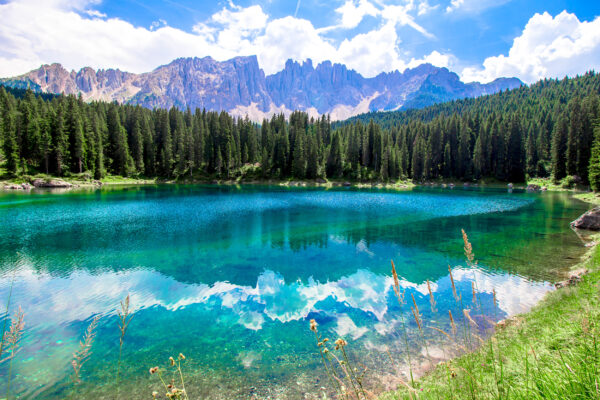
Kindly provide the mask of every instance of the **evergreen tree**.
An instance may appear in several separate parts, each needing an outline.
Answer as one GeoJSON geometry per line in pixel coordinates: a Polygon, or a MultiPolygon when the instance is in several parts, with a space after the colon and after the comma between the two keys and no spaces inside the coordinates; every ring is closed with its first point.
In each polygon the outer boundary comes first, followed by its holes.
{"type": "Polygon", "coordinates": [[[553,175],[555,181],[557,182],[567,176],[567,166],[566,164],[567,160],[566,154],[568,133],[569,130],[567,121],[565,116],[561,114],[554,128],[552,146],[552,153],[553,175]]]}

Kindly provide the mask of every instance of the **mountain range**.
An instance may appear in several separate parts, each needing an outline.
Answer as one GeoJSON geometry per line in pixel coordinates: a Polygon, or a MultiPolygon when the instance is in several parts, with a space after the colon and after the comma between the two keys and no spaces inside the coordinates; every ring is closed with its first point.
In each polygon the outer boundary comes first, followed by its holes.
{"type": "Polygon", "coordinates": [[[442,102],[469,97],[476,97],[519,87],[523,84],[518,78],[501,78],[489,83],[463,83],[457,75],[447,69],[425,64],[403,71],[383,72],[373,78],[367,78],[343,65],[326,61],[314,67],[310,58],[302,63],[290,60],[286,62],[284,69],[272,75],[266,75],[260,67],[256,56],[234,57],[226,61],[217,61],[209,57],[177,59],[150,72],[139,74],[124,72],[117,69],[96,70],[87,67],[77,71],[69,71],[59,64],[43,65],[37,69],[16,77],[0,79],[1,84],[12,87],[29,88],[37,92],[79,94],[87,101],[101,100],[140,105],[149,108],[203,108],[214,111],[225,111],[257,121],[277,113],[289,114],[292,110],[302,110],[313,116],[330,113],[332,120],[339,120],[367,112],[420,108],[442,102]]]}

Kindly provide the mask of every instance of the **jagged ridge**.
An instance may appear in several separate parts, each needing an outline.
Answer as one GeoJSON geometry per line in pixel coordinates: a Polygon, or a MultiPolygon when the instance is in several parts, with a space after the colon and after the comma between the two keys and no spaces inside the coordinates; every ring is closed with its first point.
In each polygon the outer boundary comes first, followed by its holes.
{"type": "Polygon", "coordinates": [[[85,100],[103,100],[140,105],[150,108],[156,107],[201,108],[216,111],[224,110],[236,115],[247,115],[255,121],[279,112],[289,113],[293,110],[302,110],[314,115],[330,113],[334,120],[344,119],[364,112],[418,108],[449,100],[491,94],[503,90],[519,87],[523,83],[515,78],[501,78],[488,84],[473,83],[465,84],[450,70],[426,64],[401,72],[397,71],[382,73],[372,78],[367,78],[343,65],[325,61],[314,67],[310,59],[302,63],[288,60],[283,70],[267,77],[259,65],[256,56],[247,56],[220,62],[209,57],[201,58],[181,58],[147,73],[135,74],[113,69],[95,71],[90,67],[69,72],[59,64],[45,65],[31,72],[15,77],[0,80],[4,85],[19,88],[29,87],[40,92],[74,94],[81,94],[85,100]]]}

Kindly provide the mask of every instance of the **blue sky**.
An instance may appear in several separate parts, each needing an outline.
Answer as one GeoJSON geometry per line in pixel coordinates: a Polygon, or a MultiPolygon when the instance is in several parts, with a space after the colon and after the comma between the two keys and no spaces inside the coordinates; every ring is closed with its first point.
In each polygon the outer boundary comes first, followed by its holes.
{"type": "Polygon", "coordinates": [[[118,68],[134,72],[146,72],[177,57],[209,56],[221,61],[239,55],[257,54],[261,66],[268,75],[281,69],[286,59],[341,62],[367,76],[396,69],[403,70],[427,61],[454,70],[465,80],[489,81],[501,76],[517,76],[528,83],[544,77],[561,77],[600,68],[600,1],[526,0],[263,0],[194,1],[182,0],[0,0],[0,43],[0,76],[9,76],[25,72],[44,63],[60,62],[68,68],[118,68]]]}

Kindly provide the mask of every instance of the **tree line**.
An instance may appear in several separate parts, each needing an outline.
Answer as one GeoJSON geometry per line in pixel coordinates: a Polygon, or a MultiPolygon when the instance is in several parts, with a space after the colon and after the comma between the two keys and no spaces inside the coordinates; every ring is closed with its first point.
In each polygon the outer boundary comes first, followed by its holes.
{"type": "Polygon", "coordinates": [[[530,86],[479,98],[454,101],[418,110],[365,114],[340,123],[332,123],[328,116],[313,118],[302,112],[294,112],[287,119],[281,114],[257,124],[246,118],[235,118],[225,112],[171,108],[150,110],[137,106],[103,102],[84,103],[80,97],[40,95],[28,90],[17,90],[0,87],[0,160],[10,175],[43,173],[61,176],[86,173],[98,179],[108,175],[203,179],[231,179],[241,176],[251,165],[254,178],[277,179],[343,179],[365,181],[395,181],[408,178],[420,182],[442,178],[470,181],[490,177],[503,181],[520,182],[529,177],[553,177],[557,182],[569,175],[600,189],[600,113],[599,109],[600,77],[593,71],[582,76],[560,80],[546,79],[530,86]]]}

